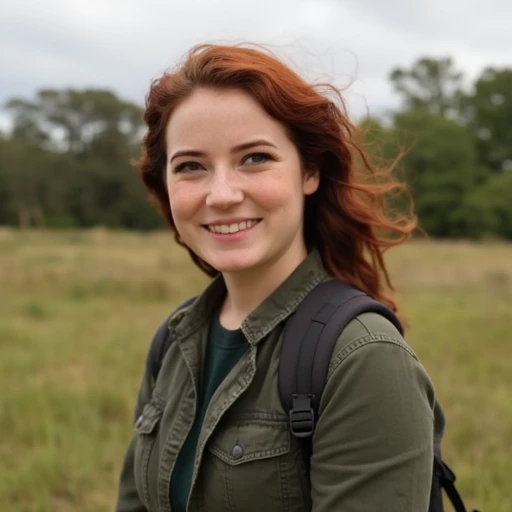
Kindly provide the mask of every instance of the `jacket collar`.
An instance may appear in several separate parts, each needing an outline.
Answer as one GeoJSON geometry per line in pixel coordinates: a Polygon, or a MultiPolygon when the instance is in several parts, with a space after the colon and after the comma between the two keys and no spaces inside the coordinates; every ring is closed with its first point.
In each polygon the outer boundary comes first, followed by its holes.
{"type": "MultiPolygon", "coordinates": [[[[319,283],[330,278],[323,265],[321,256],[315,248],[307,257],[277,289],[260,304],[243,322],[241,328],[249,343],[253,346],[269,334],[278,324],[288,318],[295,310],[308,293],[319,283]]],[[[215,277],[206,289],[191,306],[179,311],[170,319],[169,326],[177,340],[188,337],[205,326],[209,321],[213,313],[221,304],[226,294],[226,287],[223,279],[221,275],[215,277]]]]}

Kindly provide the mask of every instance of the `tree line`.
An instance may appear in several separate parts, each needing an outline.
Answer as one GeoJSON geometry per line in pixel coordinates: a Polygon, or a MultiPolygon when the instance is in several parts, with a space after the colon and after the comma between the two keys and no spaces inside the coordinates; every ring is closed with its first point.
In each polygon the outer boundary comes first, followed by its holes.
{"type": "MultiPolygon", "coordinates": [[[[371,152],[391,160],[403,149],[403,156],[399,165],[413,195],[421,226],[430,236],[450,238],[498,237],[512,240],[512,68],[486,68],[469,86],[451,58],[423,58],[417,60],[408,68],[396,68],[388,76],[400,100],[400,107],[386,115],[361,121],[371,152]]],[[[144,130],[141,106],[120,99],[113,91],[98,89],[44,89],[37,92],[34,99],[12,98],[4,107],[12,122],[9,133],[0,133],[0,225],[27,227],[89,227],[101,225],[111,228],[144,230],[157,229],[165,226],[150,203],[131,160],[138,156],[140,140],[144,130]]]]}

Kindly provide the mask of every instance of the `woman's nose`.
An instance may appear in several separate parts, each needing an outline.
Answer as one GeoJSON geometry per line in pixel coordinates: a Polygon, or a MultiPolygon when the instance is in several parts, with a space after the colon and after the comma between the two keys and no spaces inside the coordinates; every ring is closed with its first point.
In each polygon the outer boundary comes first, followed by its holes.
{"type": "Polygon", "coordinates": [[[234,204],[240,203],[244,199],[244,194],[235,176],[230,172],[214,172],[210,182],[210,186],[206,200],[206,204],[211,207],[226,208],[234,204]]]}

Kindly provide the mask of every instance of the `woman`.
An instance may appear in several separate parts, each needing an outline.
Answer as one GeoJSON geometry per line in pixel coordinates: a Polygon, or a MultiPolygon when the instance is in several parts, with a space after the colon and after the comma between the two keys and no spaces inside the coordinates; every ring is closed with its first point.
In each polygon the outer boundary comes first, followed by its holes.
{"type": "Polygon", "coordinates": [[[255,511],[427,511],[429,499],[434,438],[441,435],[443,422],[429,377],[394,325],[375,313],[365,313],[350,323],[337,340],[315,430],[310,468],[305,462],[297,439],[290,435],[287,415],[281,404],[277,387],[277,372],[284,324],[314,285],[337,276],[396,310],[383,288],[387,275],[381,251],[406,239],[415,225],[414,217],[388,218],[383,196],[402,187],[385,171],[375,171],[355,140],[340,97],[331,87],[332,98],[305,82],[279,60],[261,51],[241,47],[202,45],[193,49],[179,68],[154,82],[147,98],[145,118],[148,127],[140,169],[144,183],[157,202],[178,243],[186,247],[196,265],[214,279],[192,306],[180,310],[168,323],[174,340],[165,357],[156,384],[146,371],[139,393],[134,436],[126,455],[119,490],[117,512],[255,511]]]}

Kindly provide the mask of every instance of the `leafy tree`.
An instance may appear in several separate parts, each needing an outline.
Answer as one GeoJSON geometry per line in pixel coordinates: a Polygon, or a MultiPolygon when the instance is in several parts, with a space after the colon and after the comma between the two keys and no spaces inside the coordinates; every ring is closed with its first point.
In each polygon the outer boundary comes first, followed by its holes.
{"type": "Polygon", "coordinates": [[[484,180],[485,174],[478,164],[476,153],[469,130],[452,120],[431,113],[425,109],[418,109],[399,114],[395,117],[395,126],[402,138],[408,135],[410,148],[404,156],[404,167],[409,185],[412,190],[421,226],[432,236],[445,237],[462,237],[471,235],[466,226],[460,219],[464,217],[465,200],[470,191],[484,180]]]}
{"type": "Polygon", "coordinates": [[[10,141],[2,141],[0,148],[0,173],[3,192],[9,197],[5,215],[10,218],[14,214],[17,223],[20,227],[41,226],[43,222],[40,191],[44,181],[44,176],[38,163],[44,156],[42,150],[27,143],[27,142],[14,139],[10,141]]]}
{"type": "Polygon", "coordinates": [[[35,101],[28,101],[17,98],[13,99],[7,103],[7,108],[13,115],[15,129],[19,126],[21,131],[26,125],[30,127],[29,131],[44,134],[46,140],[53,140],[56,146],[62,146],[74,155],[79,157],[90,156],[90,144],[104,133],[116,134],[118,137],[117,144],[128,146],[134,144],[142,128],[142,111],[140,107],[120,99],[112,92],[100,89],[75,90],[71,89],[63,90],[45,89],[38,92],[35,101]]]}
{"type": "Polygon", "coordinates": [[[410,69],[396,68],[390,74],[390,79],[395,90],[401,97],[404,110],[425,109],[433,114],[442,115],[457,116],[458,106],[463,74],[455,69],[453,60],[448,57],[439,59],[424,57],[417,60],[410,69]]]}
{"type": "Polygon", "coordinates": [[[13,225],[16,221],[16,215],[13,200],[11,185],[6,174],[6,165],[7,155],[11,142],[3,133],[0,137],[0,225],[13,225]]]}
{"type": "Polygon", "coordinates": [[[14,99],[6,104],[12,116],[14,128],[10,136],[3,138],[0,155],[0,198],[5,197],[4,206],[0,211],[0,222],[16,223],[21,226],[75,226],[83,227],[99,225],[115,228],[149,229],[163,226],[150,204],[139,178],[130,164],[130,159],[135,155],[142,128],[142,112],[140,107],[121,100],[112,92],[103,90],[66,90],[60,91],[47,89],[38,92],[34,101],[14,99]]]}
{"type": "Polygon", "coordinates": [[[475,139],[475,143],[481,163],[491,169],[499,171],[512,167],[512,69],[504,69],[486,68],[474,85],[473,92],[464,96],[462,103],[464,118],[472,130],[475,139]]]}
{"type": "Polygon", "coordinates": [[[474,189],[471,199],[475,203],[481,205],[480,209],[485,212],[490,219],[487,228],[483,233],[487,235],[494,234],[512,240],[512,172],[505,172],[500,174],[494,175],[480,188],[474,189]]]}

